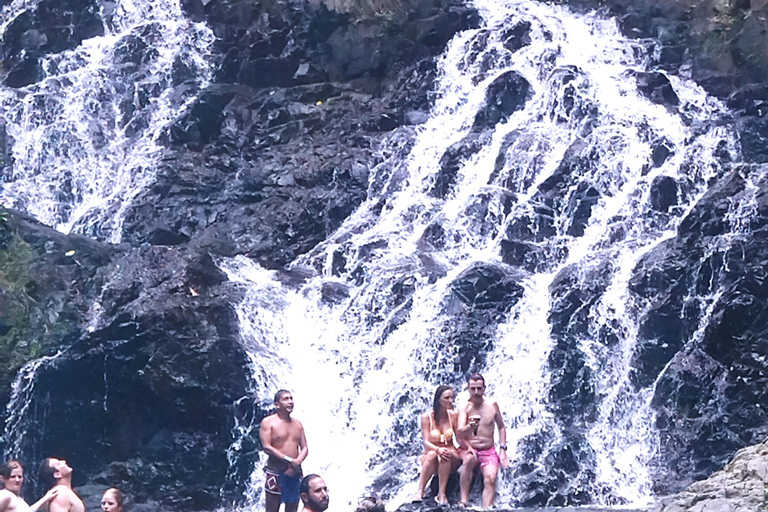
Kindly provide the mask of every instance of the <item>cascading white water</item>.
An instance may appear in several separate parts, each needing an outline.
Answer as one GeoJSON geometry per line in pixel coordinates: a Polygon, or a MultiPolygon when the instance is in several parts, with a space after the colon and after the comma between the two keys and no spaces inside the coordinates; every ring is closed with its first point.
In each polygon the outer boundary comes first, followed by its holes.
{"type": "MultiPolygon", "coordinates": [[[[194,98],[196,93],[211,79],[212,67],[208,57],[213,35],[204,24],[194,24],[186,18],[177,0],[152,1],[119,0],[101,13],[106,28],[104,36],[86,40],[73,50],[47,56],[43,63],[45,79],[18,90],[0,88],[0,103],[8,134],[12,141],[12,170],[5,169],[0,203],[30,213],[42,222],[66,233],[73,231],[115,243],[120,241],[123,216],[131,202],[154,178],[161,148],[157,138],[194,98]],[[181,83],[174,80],[174,70],[187,66],[193,79],[181,83]]],[[[6,26],[24,10],[34,8],[36,3],[16,1],[3,11],[2,25],[6,26]]]]}
{"type": "MultiPolygon", "coordinates": [[[[474,0],[484,19],[484,28],[456,35],[441,61],[437,99],[429,120],[419,130],[405,159],[394,149],[381,149],[392,158],[372,171],[372,182],[389,180],[388,186],[372,186],[369,200],[326,242],[291,266],[312,275],[298,288],[283,286],[274,275],[242,257],[220,262],[230,278],[248,289],[238,308],[242,339],[251,356],[257,397],[266,402],[279,387],[293,390],[296,403],[295,416],[304,422],[311,451],[304,470],[325,475],[335,507],[349,506],[373,484],[394,495],[390,507],[402,502],[415,490],[419,452],[418,413],[427,408],[437,383],[452,372],[453,349],[444,342],[450,331],[450,284],[474,262],[502,263],[499,248],[506,226],[535,212],[540,185],[557,171],[568,149],[580,144],[579,154],[590,158],[553,208],[556,233],[545,242],[559,254],[523,280],[524,294],[497,329],[483,371],[506,419],[512,468],[501,477],[498,504],[519,499],[513,476],[521,464],[546,467],[548,450],[528,460],[519,449],[524,438],[545,430],[557,440],[561,429],[551,411],[548,359],[554,344],[548,323],[553,281],[563,269],[575,269],[576,283],[588,284],[591,269],[605,266],[609,285],[589,314],[589,335],[577,340],[595,377],[598,418],[586,428],[586,440],[595,452],[594,475],[587,489],[595,503],[644,503],[652,496],[649,469],[656,443],[650,399],[653,386],[636,391],[630,382],[630,366],[644,305],[634,303],[627,287],[634,267],[643,255],[674,234],[679,223],[722,170],[714,148],[738,153],[732,132],[711,122],[725,115],[724,109],[693,83],[678,77],[669,77],[681,104],[674,110],[653,103],[640,94],[630,71],[644,71],[648,54],[642,42],[623,39],[612,20],[572,14],[566,8],[525,0],[474,0]],[[483,148],[462,162],[455,188],[444,200],[429,194],[447,148],[466,137],[492,80],[513,69],[531,84],[532,96],[523,108],[493,128],[483,148]],[[590,184],[600,195],[582,235],[568,234],[571,218],[567,208],[579,184],[590,184]],[[655,215],[649,205],[651,183],[659,176],[670,176],[687,185],[668,215],[655,215]],[[504,30],[529,22],[531,43],[514,52],[503,47],[504,30]],[[437,221],[445,232],[445,246],[428,252],[418,243],[426,228],[437,221]],[[652,143],[664,139],[671,154],[661,165],[651,165],[652,143]],[[323,301],[323,286],[349,286],[348,298],[323,301]],[[335,278],[330,269],[334,254],[343,254],[347,270],[335,278]],[[600,330],[609,328],[619,341],[608,346],[598,341],[600,330]],[[404,303],[392,296],[395,286],[414,290],[404,303]],[[502,203],[511,190],[517,200],[506,213],[502,203]],[[324,263],[320,276],[310,270],[324,263]]],[[[254,470],[249,507],[260,499],[261,472],[254,470]]],[[[405,127],[393,135],[393,147],[408,135],[405,127]]]]}
{"type": "Polygon", "coordinates": [[[6,407],[6,419],[3,434],[5,446],[4,461],[13,458],[22,458],[22,450],[25,445],[25,436],[29,433],[24,426],[26,413],[32,403],[32,398],[38,370],[51,364],[62,355],[62,351],[50,356],[45,356],[28,363],[20,369],[12,386],[10,399],[6,407]]]}

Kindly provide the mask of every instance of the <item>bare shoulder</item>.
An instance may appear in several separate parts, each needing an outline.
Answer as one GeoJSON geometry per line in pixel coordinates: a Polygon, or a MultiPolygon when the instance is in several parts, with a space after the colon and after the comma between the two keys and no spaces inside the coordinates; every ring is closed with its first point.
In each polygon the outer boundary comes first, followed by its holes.
{"type": "Polygon", "coordinates": [[[303,430],[303,424],[298,419],[292,418],[293,423],[294,421],[295,428],[297,428],[303,430]]]}
{"type": "Polygon", "coordinates": [[[10,503],[11,503],[14,496],[11,492],[5,489],[0,489],[0,511],[3,511],[9,508],[10,503]]]}
{"type": "Polygon", "coordinates": [[[263,427],[266,426],[271,426],[274,422],[277,417],[277,415],[276,414],[272,414],[263,418],[260,425],[263,427]]]}

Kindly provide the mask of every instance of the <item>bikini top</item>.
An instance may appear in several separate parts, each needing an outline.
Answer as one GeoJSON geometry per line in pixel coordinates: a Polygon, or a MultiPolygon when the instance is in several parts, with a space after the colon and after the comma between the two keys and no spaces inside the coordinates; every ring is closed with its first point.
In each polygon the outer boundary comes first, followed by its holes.
{"type": "MultiPolygon", "coordinates": [[[[433,444],[445,446],[450,446],[453,442],[454,431],[451,422],[451,427],[444,432],[441,432],[434,419],[434,411],[432,411],[429,416],[430,426],[430,440],[433,444]]],[[[449,417],[449,423],[450,421],[450,415],[449,417]]]]}

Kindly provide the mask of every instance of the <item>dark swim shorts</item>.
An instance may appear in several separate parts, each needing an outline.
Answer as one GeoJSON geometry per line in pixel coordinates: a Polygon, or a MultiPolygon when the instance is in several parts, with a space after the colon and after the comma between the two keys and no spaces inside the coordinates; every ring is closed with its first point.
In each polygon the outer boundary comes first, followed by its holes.
{"type": "Polygon", "coordinates": [[[293,504],[299,502],[299,490],[301,479],[301,474],[291,475],[287,475],[283,473],[278,473],[268,468],[265,468],[266,477],[265,480],[265,492],[281,496],[281,502],[293,504]]]}

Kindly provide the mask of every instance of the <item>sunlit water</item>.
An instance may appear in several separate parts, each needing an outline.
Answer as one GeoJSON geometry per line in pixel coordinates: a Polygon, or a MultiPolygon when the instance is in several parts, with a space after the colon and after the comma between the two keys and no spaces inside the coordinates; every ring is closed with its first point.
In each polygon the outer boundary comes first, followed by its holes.
{"type": "MultiPolygon", "coordinates": [[[[74,50],[46,56],[43,63],[45,79],[21,89],[0,88],[0,113],[5,122],[11,145],[12,167],[2,170],[1,204],[28,212],[44,223],[66,233],[77,232],[114,243],[120,241],[124,212],[131,202],[154,178],[161,148],[158,142],[160,135],[194,98],[199,89],[210,80],[212,67],[208,54],[213,34],[204,24],[194,24],[185,17],[177,0],[123,0],[105,5],[101,13],[106,35],[85,40],[74,50]]],[[[16,0],[2,12],[2,25],[6,26],[25,10],[34,8],[36,2],[16,0]]]]}
{"type": "MultiPolygon", "coordinates": [[[[291,265],[310,276],[300,287],[282,286],[276,276],[243,257],[220,262],[222,268],[248,291],[237,310],[244,344],[251,355],[256,395],[265,404],[279,387],[293,390],[296,403],[294,415],[305,423],[310,451],[304,470],[325,476],[336,507],[349,506],[373,487],[390,497],[390,508],[408,499],[416,490],[420,444],[417,415],[429,406],[434,388],[443,382],[460,383],[463,376],[454,372],[455,350],[444,342],[453,328],[451,282],[474,262],[501,263],[499,245],[510,223],[530,216],[540,204],[539,186],[557,170],[567,149],[578,143],[590,163],[577,169],[578,179],[553,204],[555,235],[538,242],[553,252],[549,262],[521,279],[525,294],[498,326],[483,371],[505,417],[512,468],[502,474],[497,505],[514,503],[520,491],[513,476],[520,463],[546,467],[548,450],[529,461],[518,450],[526,438],[543,431],[558,440],[561,428],[551,412],[549,358],[553,345],[548,319],[552,281],[564,268],[576,268],[577,281],[589,282],[591,269],[606,267],[610,284],[590,313],[589,334],[578,341],[595,375],[598,417],[587,429],[587,441],[595,451],[594,478],[584,483],[596,504],[646,504],[652,498],[650,470],[658,441],[650,402],[653,386],[636,392],[628,379],[638,326],[645,304],[635,304],[627,284],[640,257],[675,234],[678,223],[724,169],[715,156],[716,148],[738,155],[732,132],[711,122],[725,114],[723,107],[693,83],[669,77],[681,102],[677,111],[653,103],[640,94],[630,71],[644,71],[648,54],[643,42],[623,39],[614,21],[572,14],[565,8],[535,2],[476,0],[485,27],[457,35],[440,61],[441,75],[431,118],[415,132],[406,155],[398,151],[407,129],[393,135],[392,147],[381,149],[389,159],[372,171],[370,198],[328,241],[291,265]],[[531,83],[532,95],[523,108],[485,135],[485,145],[462,163],[455,188],[444,200],[429,194],[445,150],[468,134],[490,83],[511,69],[531,83]],[[671,176],[686,184],[686,191],[667,215],[657,215],[649,206],[650,185],[657,176],[671,176]],[[567,208],[581,183],[593,186],[601,195],[581,236],[568,233],[572,218],[567,208]],[[504,47],[505,31],[522,22],[531,23],[530,43],[515,52],[504,47]],[[438,223],[445,232],[443,248],[425,248],[420,239],[427,227],[438,223]],[[654,141],[665,140],[672,154],[657,168],[649,161],[654,141]],[[350,296],[334,303],[322,300],[322,286],[347,285],[350,296]],[[619,339],[610,347],[598,341],[599,332],[609,327],[619,339]],[[331,271],[334,252],[346,259],[345,271],[334,277],[331,271]],[[411,298],[399,303],[393,290],[412,288],[411,298]],[[504,200],[511,190],[517,197],[509,212],[504,209],[504,200]]],[[[248,507],[258,506],[261,498],[261,467],[254,469],[248,507]]]]}
{"type": "MultiPolygon", "coordinates": [[[[461,387],[464,375],[456,370],[457,349],[448,343],[461,307],[451,290],[452,281],[475,262],[502,264],[500,246],[509,225],[531,217],[542,206],[539,186],[555,173],[571,146],[589,162],[551,206],[555,234],[542,236],[534,242],[551,256],[534,271],[520,271],[523,296],[494,327],[492,348],[481,369],[504,415],[512,467],[501,475],[497,505],[515,503],[521,490],[514,476],[522,463],[546,470],[548,450],[530,458],[521,451],[528,439],[545,431],[554,441],[563,435],[550,401],[551,376],[548,359],[554,346],[549,319],[553,283],[563,269],[576,269],[577,284],[586,284],[597,267],[609,273],[609,285],[589,314],[589,330],[577,342],[595,376],[598,416],[587,428],[587,440],[595,453],[593,476],[581,482],[597,504],[645,504],[651,497],[651,469],[657,441],[651,404],[653,385],[636,392],[629,381],[631,359],[637,342],[638,320],[649,306],[636,303],[627,286],[637,261],[659,244],[673,236],[680,221],[723,170],[715,151],[739,155],[732,132],[717,120],[726,114],[721,106],[690,81],[669,77],[681,103],[675,110],[651,102],[639,93],[630,70],[644,71],[648,54],[643,41],[628,41],[619,34],[614,21],[575,15],[564,8],[526,0],[475,0],[485,26],[456,36],[440,61],[441,74],[430,119],[417,129],[400,127],[380,149],[384,162],[372,170],[369,198],[329,240],[291,264],[291,270],[307,276],[302,285],[287,285],[275,274],[242,257],[218,261],[231,280],[243,286],[245,299],[235,306],[253,377],[253,394],[265,405],[279,387],[293,390],[297,417],[305,424],[310,452],[303,471],[321,473],[329,484],[334,508],[343,509],[373,488],[386,494],[391,509],[415,493],[421,447],[417,416],[429,406],[435,386],[447,382],[461,387]],[[430,194],[447,148],[467,137],[489,84],[512,69],[530,82],[532,95],[521,110],[480,136],[484,146],[462,162],[455,188],[443,199],[430,194]],[[649,208],[650,184],[659,176],[671,176],[686,185],[677,205],[663,216],[649,208]],[[572,234],[570,205],[584,183],[601,193],[583,234],[572,234]],[[505,30],[529,22],[531,42],[514,51],[504,47],[505,30]],[[654,142],[664,139],[672,154],[657,168],[649,161],[654,142]],[[421,239],[426,229],[437,224],[444,232],[442,247],[428,247],[421,239]],[[607,346],[597,340],[609,328],[618,342],[607,346]],[[323,301],[323,287],[348,291],[323,301]],[[341,257],[347,262],[337,276],[332,269],[341,257]]],[[[124,1],[104,17],[108,33],[45,61],[46,79],[20,90],[0,89],[0,102],[12,144],[13,168],[4,175],[1,203],[26,211],[65,232],[76,231],[101,240],[119,242],[123,212],[154,178],[161,132],[194,98],[195,93],[210,80],[210,30],[185,19],[176,1],[124,1]],[[184,63],[196,77],[182,84],[173,80],[173,63],[184,63]]],[[[21,370],[9,406],[4,435],[11,451],[21,448],[24,416],[36,369],[43,361],[21,370]]],[[[754,201],[735,202],[728,219],[733,229],[723,246],[748,234],[746,219],[754,213],[754,201]]],[[[263,472],[254,467],[244,510],[261,508],[263,472]]],[[[16,0],[2,11],[2,26],[36,2],[16,0]]],[[[241,437],[255,435],[255,425],[238,423],[230,457],[236,458],[241,437]]],[[[719,295],[714,292],[700,301],[702,329],[719,295]]]]}

